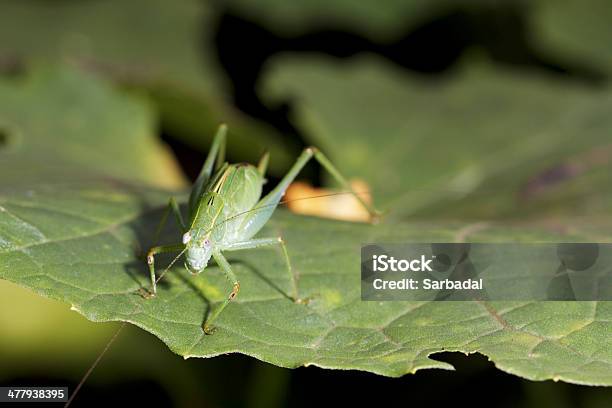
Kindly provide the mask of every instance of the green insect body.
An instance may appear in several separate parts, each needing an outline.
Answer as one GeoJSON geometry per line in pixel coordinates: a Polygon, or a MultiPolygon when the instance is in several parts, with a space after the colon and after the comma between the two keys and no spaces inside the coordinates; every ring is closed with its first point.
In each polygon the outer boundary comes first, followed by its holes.
{"type": "Polygon", "coordinates": [[[189,231],[185,233],[183,241],[187,248],[186,253],[186,268],[195,274],[203,270],[215,249],[222,251],[231,248],[232,244],[250,239],[257,231],[247,228],[246,224],[250,221],[248,212],[254,207],[260,197],[264,179],[255,167],[247,164],[226,165],[205,189],[206,193],[192,212],[192,216],[189,223],[189,231]]]}
{"type": "MultiPolygon", "coordinates": [[[[300,303],[296,278],[292,269],[287,249],[281,237],[253,238],[269,220],[283,196],[285,191],[308,161],[314,157],[341,184],[350,190],[348,183],[323,154],[316,149],[311,147],[304,150],[292,167],[275,188],[262,198],[261,197],[269,155],[264,155],[257,166],[243,163],[237,164],[224,163],[225,140],[227,128],[223,124],[217,132],[210,151],[200,173],[193,186],[188,203],[188,225],[184,221],[178,205],[172,197],[166,212],[160,223],[158,234],[165,224],[169,211],[173,212],[183,234],[181,243],[151,247],[146,258],[150,271],[151,285],[150,298],[157,294],[156,284],[158,280],[155,273],[155,254],[167,252],[178,252],[185,255],[185,266],[192,274],[199,274],[205,269],[212,258],[233,286],[231,291],[223,303],[216,308],[206,320],[203,329],[208,334],[213,332],[212,324],[230,301],[236,297],[240,288],[240,284],[223,252],[274,246],[281,246],[288,274],[292,283],[292,293],[289,297],[300,303]]],[[[373,217],[378,213],[352,190],[350,191],[364,205],[373,217]]]]}

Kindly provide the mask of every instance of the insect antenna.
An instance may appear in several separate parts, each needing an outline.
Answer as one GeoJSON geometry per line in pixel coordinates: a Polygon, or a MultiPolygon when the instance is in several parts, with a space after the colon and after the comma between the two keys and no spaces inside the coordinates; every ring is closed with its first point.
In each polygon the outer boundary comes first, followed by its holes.
{"type": "Polygon", "coordinates": [[[110,348],[120,333],[122,329],[126,326],[127,322],[124,321],[116,331],[103,349],[83,376],[77,386],[64,406],[64,408],[68,408],[77,395],[81,388],[97,366],[103,357],[110,348]]]}
{"type": "Polygon", "coordinates": [[[162,272],[157,278],[155,282],[157,284],[163,277],[172,267],[179,258],[186,252],[187,248],[186,246],[182,251],[179,252],[179,253],[170,263],[162,272]]]}
{"type": "MultiPolygon", "coordinates": [[[[105,354],[109,349],[127,323],[124,321],[113,335],[112,337],[83,376],[79,383],[72,394],[67,402],[63,407],[66,408],[70,405],[80,390],[91,374],[95,369],[105,354]]],[[[185,252],[186,248],[178,254],[164,270],[156,280],[156,284],[160,281],[167,272],[175,263],[185,252]]]]}

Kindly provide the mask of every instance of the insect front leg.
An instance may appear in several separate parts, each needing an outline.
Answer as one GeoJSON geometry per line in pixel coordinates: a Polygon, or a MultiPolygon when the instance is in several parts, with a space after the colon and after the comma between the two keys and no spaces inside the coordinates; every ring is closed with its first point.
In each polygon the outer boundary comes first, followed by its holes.
{"type": "Polygon", "coordinates": [[[153,242],[156,244],[159,238],[159,236],[165,225],[169,214],[171,211],[174,214],[176,221],[180,228],[182,233],[185,233],[186,228],[180,209],[174,197],[170,197],[169,201],[163,216],[157,228],[155,233],[153,242]]]}
{"type": "Polygon", "coordinates": [[[240,284],[232,270],[230,265],[226,258],[218,251],[213,252],[213,257],[224,273],[226,277],[230,282],[233,285],[232,290],[220,306],[213,312],[211,316],[207,318],[204,324],[203,329],[206,334],[212,334],[214,331],[214,327],[212,324],[229,303],[231,301],[238,295],[240,288],[240,284]]]}
{"type": "Polygon", "coordinates": [[[184,248],[184,244],[175,244],[173,245],[166,245],[153,247],[148,251],[147,256],[147,263],[149,267],[150,276],[151,282],[151,290],[148,297],[154,297],[156,294],[156,285],[155,264],[154,259],[155,255],[162,253],[175,252],[181,252],[184,248]]]}
{"type": "MultiPolygon", "coordinates": [[[[153,241],[154,245],[158,243],[159,236],[165,225],[170,211],[174,214],[177,223],[181,229],[181,233],[185,232],[186,228],[180,209],[174,197],[171,197],[164,213],[156,230],[153,241]]],[[[148,297],[152,297],[156,295],[156,281],[154,263],[154,255],[165,252],[172,252],[180,245],[166,245],[168,246],[154,246],[150,248],[147,254],[147,263],[149,267],[151,282],[151,290],[148,295],[148,297]]],[[[183,248],[181,247],[175,250],[181,251],[183,248]]]]}
{"type": "Polygon", "coordinates": [[[292,295],[288,296],[295,302],[300,303],[304,302],[299,297],[297,282],[297,277],[296,277],[292,267],[286,245],[282,237],[275,238],[261,238],[230,244],[223,249],[229,251],[234,251],[259,248],[263,247],[279,245],[281,247],[292,287],[292,295]]]}

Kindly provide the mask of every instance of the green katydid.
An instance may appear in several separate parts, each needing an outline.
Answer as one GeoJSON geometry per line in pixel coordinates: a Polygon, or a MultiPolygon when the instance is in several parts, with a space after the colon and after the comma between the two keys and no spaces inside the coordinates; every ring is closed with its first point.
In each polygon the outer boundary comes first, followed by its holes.
{"type": "Polygon", "coordinates": [[[222,252],[258,248],[278,245],[282,250],[292,287],[292,293],[289,297],[296,302],[301,302],[296,278],[291,266],[290,258],[285,244],[281,237],[261,238],[253,238],[268,221],[277,207],[286,190],[309,160],[314,158],[344,187],[348,189],[374,218],[377,214],[376,210],[351,189],[347,181],[319,149],[311,147],[305,149],[288,172],[274,189],[261,199],[262,188],[269,158],[268,154],[264,154],[257,166],[245,163],[231,164],[224,162],[224,157],[227,127],[221,124],[216,134],[205,162],[192,188],[188,204],[188,223],[185,223],[176,200],[172,197],[157,231],[161,231],[167,219],[169,212],[173,212],[183,234],[181,243],[151,247],[146,257],[150,272],[151,288],[148,297],[154,297],[157,292],[156,284],[158,280],[155,271],[155,255],[168,252],[180,252],[176,259],[185,253],[185,266],[192,274],[199,274],[206,268],[211,256],[232,285],[231,291],[222,304],[216,308],[206,320],[203,327],[205,333],[210,334],[213,330],[212,324],[232,299],[238,295],[240,283],[222,252]]]}

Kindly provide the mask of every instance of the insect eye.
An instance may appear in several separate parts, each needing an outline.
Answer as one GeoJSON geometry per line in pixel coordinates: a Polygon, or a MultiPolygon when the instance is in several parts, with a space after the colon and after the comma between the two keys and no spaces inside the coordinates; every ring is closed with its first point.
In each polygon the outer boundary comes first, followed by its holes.
{"type": "Polygon", "coordinates": [[[204,246],[209,246],[210,244],[210,240],[207,238],[206,238],[203,243],[204,243],[204,246]]]}

